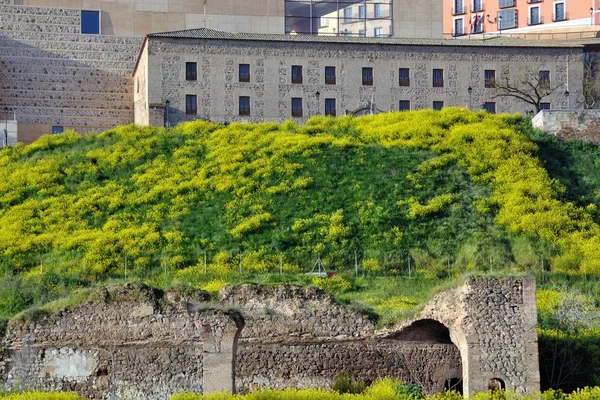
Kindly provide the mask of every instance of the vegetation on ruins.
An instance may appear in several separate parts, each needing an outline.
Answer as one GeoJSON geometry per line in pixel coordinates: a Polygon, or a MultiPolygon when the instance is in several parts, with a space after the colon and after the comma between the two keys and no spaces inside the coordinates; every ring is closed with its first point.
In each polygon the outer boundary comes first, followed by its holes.
{"type": "Polygon", "coordinates": [[[598,277],[600,270],[600,149],[589,144],[559,142],[532,129],[529,121],[518,116],[497,115],[446,108],[439,112],[427,110],[351,118],[312,117],[303,127],[292,122],[221,125],[199,120],[169,129],[127,126],[84,137],[73,132],[43,137],[30,145],[0,150],[0,316],[8,318],[29,307],[39,307],[20,317],[59,310],[85,298],[86,288],[116,280],[142,280],[156,287],[201,288],[215,294],[226,283],[248,282],[316,285],[334,294],[338,300],[368,309],[379,315],[381,324],[389,324],[414,312],[441,285],[464,273],[529,273],[538,276],[541,355],[548,368],[541,367],[546,387],[575,389],[585,384],[600,384],[600,357],[583,357],[600,349],[598,277]],[[561,319],[570,306],[587,317],[576,324],[561,319]],[[334,276],[305,275],[324,270],[334,276]],[[566,366],[575,372],[564,376],[566,366]]]}

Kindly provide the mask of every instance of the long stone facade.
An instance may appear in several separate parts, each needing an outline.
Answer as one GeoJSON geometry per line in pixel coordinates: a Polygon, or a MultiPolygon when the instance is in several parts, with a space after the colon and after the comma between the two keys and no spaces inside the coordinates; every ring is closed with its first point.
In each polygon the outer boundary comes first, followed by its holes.
{"type": "Polygon", "coordinates": [[[542,110],[531,120],[534,127],[542,130],[546,133],[557,137],[563,140],[578,140],[600,145],[600,110],[595,109],[577,110],[569,109],[571,110],[542,110]]]}
{"type": "Polygon", "coordinates": [[[418,317],[394,328],[378,331],[374,320],[367,314],[341,306],[319,289],[283,285],[268,287],[249,285],[225,287],[218,302],[210,301],[206,293],[158,292],[139,284],[111,287],[94,292],[85,303],[53,315],[10,325],[0,340],[0,380],[6,387],[35,388],[49,390],[73,390],[93,399],[141,398],[148,399],[165,399],[177,391],[188,390],[205,393],[225,389],[243,392],[262,387],[330,387],[336,376],[344,372],[369,382],[385,375],[420,384],[425,391],[434,392],[449,387],[462,389],[465,395],[488,389],[491,380],[508,389],[531,393],[539,389],[536,325],[535,284],[533,279],[502,279],[468,279],[464,285],[436,295],[418,317]]]}
{"type": "Polygon", "coordinates": [[[515,77],[524,71],[548,71],[552,85],[559,88],[544,100],[553,109],[565,109],[570,101],[571,108],[582,101],[581,85],[573,84],[582,73],[582,48],[578,46],[533,43],[516,39],[497,38],[486,40],[420,40],[385,38],[358,38],[232,34],[205,29],[149,35],[146,39],[134,74],[134,81],[145,82],[136,99],[136,124],[162,124],[167,114],[150,119],[151,109],[158,113],[169,100],[169,122],[173,124],[198,118],[222,122],[245,121],[281,121],[291,118],[301,122],[314,115],[332,114],[341,115],[361,109],[388,111],[456,106],[475,109],[484,108],[494,112],[529,112],[532,106],[512,97],[496,97],[496,89],[486,86],[486,73],[492,70],[497,80],[506,75],[515,77]],[[196,70],[195,80],[186,76],[186,67],[190,63],[196,70]],[[240,79],[239,70],[245,64],[250,73],[247,80],[240,79]],[[326,81],[326,68],[333,73],[333,81],[326,81]],[[299,70],[300,78],[291,76],[299,70]],[[568,88],[571,96],[564,95],[568,88]],[[405,76],[400,79],[401,69],[405,76]]]}

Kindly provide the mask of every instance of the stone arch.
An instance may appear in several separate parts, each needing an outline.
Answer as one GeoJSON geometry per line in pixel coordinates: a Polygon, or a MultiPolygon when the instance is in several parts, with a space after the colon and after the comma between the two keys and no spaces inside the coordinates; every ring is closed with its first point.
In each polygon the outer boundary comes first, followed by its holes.
{"type": "Polygon", "coordinates": [[[506,385],[504,380],[499,378],[494,377],[489,380],[488,385],[488,389],[492,391],[497,391],[506,390],[506,385]]]}
{"type": "Polygon", "coordinates": [[[437,392],[453,386],[457,391],[462,392],[462,383],[464,373],[462,363],[464,358],[458,346],[452,341],[450,329],[438,320],[430,318],[425,318],[412,321],[394,335],[394,339],[403,342],[410,342],[414,347],[427,346],[434,351],[433,358],[423,359],[416,365],[409,364],[408,379],[420,384],[426,392],[437,392]]]}

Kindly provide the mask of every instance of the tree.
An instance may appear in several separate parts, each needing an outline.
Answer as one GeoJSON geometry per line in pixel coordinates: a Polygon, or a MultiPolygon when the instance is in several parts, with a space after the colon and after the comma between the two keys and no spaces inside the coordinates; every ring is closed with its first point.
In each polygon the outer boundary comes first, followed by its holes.
{"type": "Polygon", "coordinates": [[[598,74],[599,70],[598,63],[600,60],[600,55],[595,52],[589,52],[584,54],[583,73],[583,88],[584,109],[592,109],[597,107],[597,103],[600,97],[599,79],[598,74]]]}
{"type": "Polygon", "coordinates": [[[546,97],[548,97],[558,89],[563,86],[563,82],[552,84],[550,80],[550,72],[539,68],[524,67],[522,68],[516,67],[517,73],[510,73],[508,69],[504,71],[499,79],[495,79],[491,82],[489,82],[496,91],[494,98],[503,97],[512,97],[523,101],[534,106],[537,112],[541,111],[540,105],[546,97]]]}

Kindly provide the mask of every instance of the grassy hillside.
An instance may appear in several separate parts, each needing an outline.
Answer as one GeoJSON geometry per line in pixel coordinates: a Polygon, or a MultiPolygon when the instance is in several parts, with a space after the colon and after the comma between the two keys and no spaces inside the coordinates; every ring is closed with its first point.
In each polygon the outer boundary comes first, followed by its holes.
{"type": "Polygon", "coordinates": [[[443,277],[457,272],[510,267],[539,270],[542,260],[559,272],[595,274],[600,268],[600,231],[596,206],[598,198],[595,180],[571,187],[565,172],[554,180],[539,160],[537,146],[524,134],[519,117],[447,109],[441,112],[393,113],[361,118],[312,118],[304,127],[292,123],[234,124],[224,126],[201,121],[179,125],[169,130],[127,126],[83,138],[75,133],[41,137],[36,143],[0,151],[0,254],[3,273],[0,282],[0,315],[11,315],[29,305],[55,297],[65,290],[123,277],[160,281],[161,286],[176,279],[208,281],[233,273],[310,271],[319,257],[328,270],[353,270],[358,263],[361,271],[443,277]]]}

